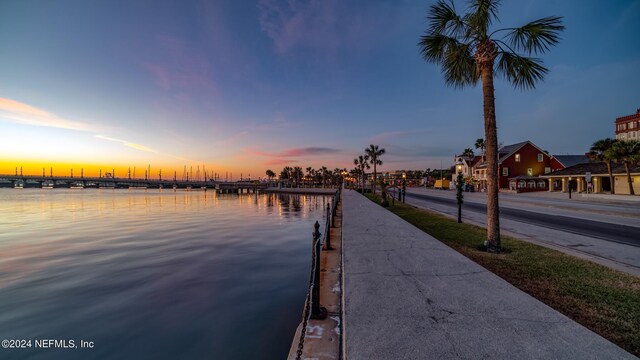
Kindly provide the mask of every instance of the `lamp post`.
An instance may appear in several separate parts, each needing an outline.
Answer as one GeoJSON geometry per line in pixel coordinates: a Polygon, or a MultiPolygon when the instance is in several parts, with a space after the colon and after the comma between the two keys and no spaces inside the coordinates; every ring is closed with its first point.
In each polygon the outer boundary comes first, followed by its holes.
{"type": "Polygon", "coordinates": [[[403,172],[402,177],[403,178],[402,183],[402,188],[401,192],[402,198],[402,203],[405,203],[406,197],[406,173],[403,172]]]}
{"type": "Polygon", "coordinates": [[[342,170],[340,174],[341,174],[341,187],[344,187],[344,182],[345,178],[348,173],[346,170],[342,170]]]}
{"type": "Polygon", "coordinates": [[[572,182],[572,177],[569,177],[568,186],[569,199],[571,199],[572,195],[572,187],[571,180],[572,182]]]}
{"type": "Polygon", "coordinates": [[[463,188],[463,172],[462,174],[463,166],[462,159],[459,157],[456,166],[457,173],[456,188],[457,191],[456,196],[458,208],[458,218],[457,222],[462,224],[461,215],[461,208],[463,201],[462,186],[463,188]]]}

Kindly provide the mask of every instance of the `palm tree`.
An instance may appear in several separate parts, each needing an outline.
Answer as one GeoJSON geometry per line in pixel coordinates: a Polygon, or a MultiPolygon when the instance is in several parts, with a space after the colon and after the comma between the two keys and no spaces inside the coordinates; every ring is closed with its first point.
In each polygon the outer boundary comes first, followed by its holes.
{"type": "Polygon", "coordinates": [[[374,172],[373,179],[373,194],[375,195],[376,190],[377,172],[377,165],[382,165],[383,163],[379,158],[380,156],[385,154],[386,150],[383,148],[379,148],[378,145],[370,144],[370,146],[364,150],[367,156],[368,155],[370,163],[373,165],[374,172]]]}
{"type": "Polygon", "coordinates": [[[630,174],[630,164],[637,164],[640,160],[640,142],[633,140],[626,141],[616,141],[606,153],[607,156],[611,157],[614,161],[623,163],[625,168],[629,188],[629,192],[631,195],[635,195],[633,184],[633,180],[630,174]]]}
{"type": "Polygon", "coordinates": [[[369,156],[367,155],[359,155],[358,157],[354,159],[354,165],[359,169],[359,173],[361,177],[362,191],[364,193],[365,170],[370,168],[369,163],[369,156]]]}
{"type": "Polygon", "coordinates": [[[464,157],[469,158],[467,159],[472,159],[475,155],[475,154],[472,148],[467,148],[462,152],[461,156],[464,157]]]}
{"type": "Polygon", "coordinates": [[[292,172],[292,176],[296,184],[296,187],[299,187],[300,180],[303,178],[303,170],[301,167],[297,166],[293,168],[292,172]]]}
{"type": "Polygon", "coordinates": [[[481,150],[482,162],[486,161],[485,160],[485,149],[486,147],[485,142],[483,138],[478,138],[475,143],[475,148],[481,150]]]}
{"type": "Polygon", "coordinates": [[[488,223],[487,228],[487,251],[498,253],[501,249],[499,227],[498,184],[497,164],[498,158],[498,146],[494,90],[494,74],[502,75],[517,88],[525,89],[534,87],[536,82],[543,79],[548,70],[543,64],[542,59],[528,56],[542,54],[559,41],[559,34],[564,28],[561,17],[547,17],[533,21],[521,27],[494,30],[489,27],[498,21],[497,15],[499,0],[470,0],[468,11],[463,17],[457,13],[453,3],[449,4],[443,0],[439,1],[430,7],[428,18],[428,28],[420,40],[419,45],[421,54],[426,61],[440,65],[444,74],[446,84],[458,88],[482,83],[487,166],[488,193],[487,206],[488,223]],[[496,35],[506,32],[501,39],[496,35]],[[522,51],[526,56],[517,53],[522,51]]]}
{"type": "Polygon", "coordinates": [[[291,167],[287,166],[285,167],[284,167],[280,174],[280,179],[283,180],[287,180],[291,179],[293,170],[291,167]]]}
{"type": "Polygon", "coordinates": [[[272,178],[276,176],[275,171],[274,173],[271,169],[267,169],[269,170],[266,170],[265,174],[268,178],[269,179],[269,183],[271,182],[272,178]]]}
{"type": "Polygon", "coordinates": [[[589,151],[588,155],[592,160],[606,163],[610,181],[611,194],[615,194],[615,185],[612,172],[612,163],[613,159],[611,156],[611,152],[609,151],[613,145],[616,141],[616,139],[609,138],[605,138],[594,142],[589,151]]]}
{"type": "Polygon", "coordinates": [[[319,170],[321,174],[322,180],[322,188],[324,188],[326,183],[325,183],[328,170],[329,169],[325,166],[322,166],[319,170]]]}

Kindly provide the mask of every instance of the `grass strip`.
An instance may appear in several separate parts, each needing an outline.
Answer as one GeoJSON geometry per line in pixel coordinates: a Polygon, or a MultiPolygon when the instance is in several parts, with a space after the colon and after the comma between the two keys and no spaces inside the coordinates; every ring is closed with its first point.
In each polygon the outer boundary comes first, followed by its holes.
{"type": "MultiPolygon", "coordinates": [[[[500,254],[491,254],[479,249],[486,239],[487,234],[486,229],[478,226],[462,223],[437,213],[396,202],[389,210],[403,219],[439,240],[507,281],[518,288],[635,355],[640,357],[640,278],[585,260],[574,257],[552,249],[507,236],[502,236],[502,246],[507,250],[500,254]]],[[[368,198],[380,204],[380,197],[365,194],[368,198]]]]}

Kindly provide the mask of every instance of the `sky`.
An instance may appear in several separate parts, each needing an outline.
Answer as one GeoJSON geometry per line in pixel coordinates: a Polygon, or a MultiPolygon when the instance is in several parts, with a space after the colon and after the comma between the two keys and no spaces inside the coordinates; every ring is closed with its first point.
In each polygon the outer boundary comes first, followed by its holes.
{"type": "MultiPolygon", "coordinates": [[[[386,149],[381,171],[435,168],[452,165],[454,155],[470,147],[484,135],[481,86],[457,90],[446,86],[439,66],[423,61],[417,43],[427,27],[426,15],[432,0],[244,0],[160,1],[1,0],[0,5],[0,174],[13,173],[18,166],[26,173],[40,174],[43,169],[65,176],[72,168],[88,175],[116,168],[118,175],[136,166],[139,178],[148,166],[155,177],[161,168],[164,174],[183,173],[186,167],[224,176],[262,178],[268,168],[278,173],[284,166],[354,168],[353,159],[372,143],[386,149]]],[[[553,154],[584,154],[597,139],[614,136],[614,118],[632,114],[640,107],[640,21],[640,0],[595,1],[503,0],[496,28],[518,26],[544,16],[563,16],[566,28],[558,45],[542,56],[550,72],[534,90],[518,91],[502,79],[496,79],[496,107],[499,142],[505,145],[528,140],[553,154]]],[[[462,11],[467,3],[455,0],[456,7],[462,11]]]]}

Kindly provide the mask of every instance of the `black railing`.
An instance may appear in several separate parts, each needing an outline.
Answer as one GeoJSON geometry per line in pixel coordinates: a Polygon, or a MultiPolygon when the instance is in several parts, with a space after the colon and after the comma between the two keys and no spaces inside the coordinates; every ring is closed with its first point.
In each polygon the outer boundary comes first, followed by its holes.
{"type": "Polygon", "coordinates": [[[324,238],[319,230],[320,226],[317,220],[314,225],[312,248],[312,262],[310,278],[310,283],[306,301],[296,359],[301,359],[307,326],[309,319],[325,319],[327,316],[327,309],[321,306],[320,297],[320,262],[323,242],[325,246],[324,250],[334,250],[331,246],[331,228],[335,226],[335,219],[337,206],[341,195],[341,188],[338,188],[330,203],[327,203],[326,212],[326,218],[324,238]]]}

